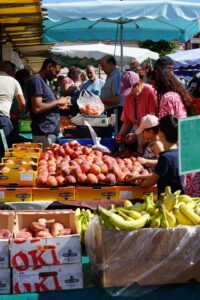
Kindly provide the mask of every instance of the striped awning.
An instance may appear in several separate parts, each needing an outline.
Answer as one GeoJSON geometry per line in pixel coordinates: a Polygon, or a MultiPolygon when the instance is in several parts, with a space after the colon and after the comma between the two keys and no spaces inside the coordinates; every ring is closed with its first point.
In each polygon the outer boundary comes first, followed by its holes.
{"type": "Polygon", "coordinates": [[[33,46],[43,44],[43,40],[42,35],[43,35],[42,22],[44,18],[45,13],[41,6],[41,0],[1,0],[0,7],[0,17],[1,35],[1,39],[3,43],[9,40],[13,46],[13,47],[18,48],[26,46],[33,46]]]}

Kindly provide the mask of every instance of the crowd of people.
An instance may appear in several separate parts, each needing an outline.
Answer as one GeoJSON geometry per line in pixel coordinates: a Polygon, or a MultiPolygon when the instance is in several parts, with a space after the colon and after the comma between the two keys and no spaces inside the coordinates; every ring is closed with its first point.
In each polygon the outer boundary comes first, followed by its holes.
{"type": "MultiPolygon", "coordinates": [[[[3,61],[0,65],[0,129],[3,129],[9,145],[13,143],[13,132],[15,127],[11,112],[14,106],[15,116],[21,114],[24,110],[30,115],[33,140],[33,142],[42,142],[44,147],[48,147],[51,143],[56,142],[60,132],[60,115],[73,116],[78,113],[77,99],[82,91],[87,91],[99,97],[105,106],[105,113],[109,116],[114,113],[116,117],[116,126],[117,134],[115,135],[116,143],[130,148],[137,153],[138,159],[148,170],[150,174],[141,176],[137,179],[142,181],[141,185],[146,186],[157,183],[159,193],[163,192],[163,187],[167,185],[171,186],[173,190],[185,188],[191,194],[198,190],[195,196],[200,196],[200,190],[193,186],[200,183],[198,172],[183,179],[178,173],[178,152],[177,148],[178,134],[178,119],[195,114],[192,98],[197,95],[197,79],[189,85],[189,90],[187,90],[173,72],[173,61],[167,56],[160,57],[155,63],[153,68],[146,64],[140,64],[134,57],[130,63],[130,68],[122,72],[117,66],[115,58],[109,54],[101,58],[100,65],[106,76],[105,80],[98,77],[96,68],[90,64],[84,71],[76,67],[70,67],[67,75],[60,75],[62,64],[53,58],[45,59],[38,73],[33,75],[26,69],[15,71],[12,63],[3,61]],[[194,95],[190,92],[195,83],[194,95]]],[[[130,176],[130,181],[135,179],[135,175],[130,176]]]]}

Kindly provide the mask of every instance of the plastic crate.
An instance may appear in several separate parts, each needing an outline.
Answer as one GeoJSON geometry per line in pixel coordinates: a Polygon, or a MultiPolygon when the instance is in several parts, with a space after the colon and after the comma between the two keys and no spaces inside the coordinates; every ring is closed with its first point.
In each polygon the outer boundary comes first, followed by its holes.
{"type": "Polygon", "coordinates": [[[18,123],[18,128],[19,132],[31,132],[31,120],[29,119],[21,119],[23,120],[19,120],[18,123]]]}
{"type": "MultiPolygon", "coordinates": [[[[117,145],[114,138],[102,138],[100,143],[104,146],[106,146],[109,150],[114,151],[117,149],[117,145]]],[[[93,140],[91,139],[88,138],[84,139],[76,139],[78,143],[79,142],[82,145],[91,145],[92,147],[93,143],[93,140]]],[[[70,141],[74,140],[75,139],[71,139],[61,138],[60,140],[60,144],[64,144],[70,141]]]]}

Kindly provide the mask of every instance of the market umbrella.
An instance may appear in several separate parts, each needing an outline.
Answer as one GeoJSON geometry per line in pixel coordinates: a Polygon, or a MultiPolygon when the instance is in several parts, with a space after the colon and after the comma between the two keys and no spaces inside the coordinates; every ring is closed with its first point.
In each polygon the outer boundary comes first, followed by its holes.
{"type": "Polygon", "coordinates": [[[196,49],[194,49],[183,51],[168,55],[170,57],[174,60],[174,68],[186,67],[193,66],[200,66],[200,48],[196,49]]]}
{"type": "Polygon", "coordinates": [[[189,1],[185,0],[171,0],[159,2],[161,0],[123,0],[89,0],[85,1],[77,0],[43,0],[43,6],[47,11],[47,16],[49,20],[44,21],[44,41],[70,41],[83,40],[85,41],[98,40],[102,41],[106,39],[115,40],[120,36],[121,49],[121,65],[123,65],[123,40],[134,40],[132,39],[143,40],[149,39],[156,41],[161,39],[168,40],[176,39],[183,42],[187,40],[196,33],[200,31],[198,18],[200,18],[200,4],[199,0],[193,0],[189,1]]]}
{"type": "MultiPolygon", "coordinates": [[[[118,64],[119,62],[120,64],[121,52],[120,46],[111,45],[107,45],[102,43],[96,43],[94,44],[89,44],[79,45],[79,44],[71,46],[61,45],[55,45],[51,50],[52,53],[56,55],[66,56],[74,58],[77,57],[83,59],[81,58],[86,58],[90,59],[99,60],[105,55],[114,55],[118,64]]],[[[124,47],[123,50],[124,56],[123,54],[123,59],[124,63],[129,63],[130,59],[134,56],[140,63],[147,59],[157,60],[159,56],[158,53],[151,51],[147,49],[132,47],[124,47]]]]}

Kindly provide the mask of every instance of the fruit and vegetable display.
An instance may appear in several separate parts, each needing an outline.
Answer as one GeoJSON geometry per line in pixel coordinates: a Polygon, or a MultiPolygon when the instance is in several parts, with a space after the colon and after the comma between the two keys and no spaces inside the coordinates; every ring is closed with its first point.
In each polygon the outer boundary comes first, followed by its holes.
{"type": "Polygon", "coordinates": [[[153,194],[146,195],[143,203],[137,201],[134,205],[130,200],[125,200],[124,207],[120,207],[112,205],[106,209],[98,206],[97,213],[99,217],[100,223],[104,228],[109,228],[119,230],[123,230],[127,231],[134,230],[145,227],[158,228],[173,228],[177,226],[184,225],[194,226],[195,225],[200,225],[200,198],[193,198],[186,195],[180,195],[180,190],[172,193],[170,187],[167,187],[164,194],[163,192],[160,197],[156,203],[154,203],[153,198],[153,194]]]}
{"type": "Polygon", "coordinates": [[[27,228],[23,228],[18,231],[15,236],[15,238],[19,238],[28,239],[34,237],[44,238],[51,237],[63,236],[70,235],[71,233],[71,229],[69,228],[64,228],[63,224],[57,222],[56,223],[54,219],[50,220],[46,220],[45,218],[41,218],[36,221],[32,222],[31,222],[29,227],[27,228]]]}
{"type": "Polygon", "coordinates": [[[115,185],[119,183],[126,183],[126,176],[130,173],[134,175],[144,174],[148,174],[148,171],[138,162],[136,157],[132,155],[128,157],[121,157],[115,153],[114,155],[110,154],[106,154],[89,146],[80,145],[77,141],[70,141],[65,145],[51,144],[49,148],[46,148],[44,152],[40,155],[40,159],[38,165],[38,174],[36,182],[37,185],[56,186],[67,184],[85,183],[90,184],[102,184],[115,185]]]}

